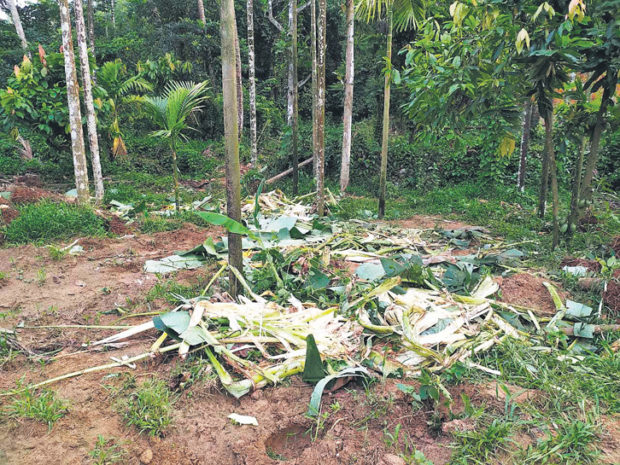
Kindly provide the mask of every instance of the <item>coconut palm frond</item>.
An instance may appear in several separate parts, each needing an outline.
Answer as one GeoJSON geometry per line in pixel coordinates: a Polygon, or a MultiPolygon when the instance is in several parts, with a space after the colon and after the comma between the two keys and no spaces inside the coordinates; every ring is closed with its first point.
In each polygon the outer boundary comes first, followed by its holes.
{"type": "Polygon", "coordinates": [[[386,17],[389,9],[392,8],[394,29],[400,31],[417,28],[419,21],[425,16],[425,4],[424,0],[359,0],[356,5],[356,16],[361,19],[367,22],[375,21],[386,17]]]}

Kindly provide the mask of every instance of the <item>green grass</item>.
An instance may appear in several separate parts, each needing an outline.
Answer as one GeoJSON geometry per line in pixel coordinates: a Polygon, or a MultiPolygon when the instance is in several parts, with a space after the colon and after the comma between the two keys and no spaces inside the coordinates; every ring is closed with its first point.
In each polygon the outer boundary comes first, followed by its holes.
{"type": "Polygon", "coordinates": [[[64,240],[76,236],[99,236],[105,234],[104,221],[99,217],[88,207],[75,205],[59,202],[42,201],[31,205],[26,205],[19,208],[20,215],[4,229],[5,239],[9,244],[38,243],[45,243],[57,240],[64,240]]]}
{"type": "Polygon", "coordinates": [[[456,465],[467,465],[471,464],[484,465],[491,463],[493,458],[499,453],[508,449],[510,441],[510,435],[513,429],[513,423],[499,418],[495,418],[486,424],[482,422],[478,423],[475,430],[469,431],[455,432],[456,442],[453,446],[455,450],[452,457],[451,464],[456,465]]]}
{"type": "Polygon", "coordinates": [[[124,463],[127,454],[126,450],[119,445],[115,439],[107,439],[103,436],[99,435],[94,448],[88,454],[90,461],[93,465],[112,465],[124,463]]]}
{"type": "Polygon", "coordinates": [[[53,428],[54,423],[67,414],[68,410],[65,402],[57,398],[55,392],[48,390],[42,390],[37,393],[29,389],[27,389],[17,394],[15,399],[9,406],[8,411],[8,415],[15,418],[22,418],[33,419],[47,424],[49,429],[53,428]]]}
{"type": "Polygon", "coordinates": [[[120,403],[119,408],[127,425],[132,426],[138,429],[140,433],[145,433],[151,436],[162,436],[172,421],[172,405],[174,401],[170,391],[164,381],[152,379],[147,381],[142,384],[133,392],[128,397],[125,401],[120,403]]]}

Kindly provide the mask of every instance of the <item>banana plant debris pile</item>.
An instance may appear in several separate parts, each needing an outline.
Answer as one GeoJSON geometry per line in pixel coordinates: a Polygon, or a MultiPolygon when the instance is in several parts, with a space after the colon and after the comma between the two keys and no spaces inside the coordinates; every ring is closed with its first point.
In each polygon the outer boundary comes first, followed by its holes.
{"type": "MultiPolygon", "coordinates": [[[[457,363],[493,374],[500,373],[471,361],[472,356],[512,337],[538,351],[554,351],[549,334],[573,338],[570,347],[578,354],[602,327],[590,323],[597,311],[578,302],[563,301],[552,284],[545,283],[557,311],[552,316],[536,314],[536,310],[499,301],[496,276],[526,271],[519,264],[525,255],[517,246],[494,238],[484,228],[470,227],[454,230],[426,229],[404,229],[375,221],[319,219],[305,202],[311,195],[292,201],[276,190],[247,199],[243,207],[244,225],[213,210],[198,212],[206,221],[243,236],[244,270],[237,270],[226,263],[227,237],[215,242],[211,237],[191,250],[145,264],[145,271],[161,274],[218,263],[218,268],[202,294],[190,299],[177,296],[181,305],[148,321],[89,344],[91,348],[113,346],[144,332],[160,335],[149,351],[134,357],[114,358],[112,363],[72,373],[39,383],[36,387],[89,372],[134,365],[135,361],[174,351],[184,358],[191,352],[200,352],[210,361],[224,388],[236,398],[269,385],[276,385],[292,375],[303,373],[303,379],[314,383],[341,376],[389,376],[409,378],[446,369],[457,363]],[[225,292],[228,272],[234,273],[241,282],[245,293],[235,301],[225,292]]],[[[330,193],[332,209],[338,200],[330,193]]]]}

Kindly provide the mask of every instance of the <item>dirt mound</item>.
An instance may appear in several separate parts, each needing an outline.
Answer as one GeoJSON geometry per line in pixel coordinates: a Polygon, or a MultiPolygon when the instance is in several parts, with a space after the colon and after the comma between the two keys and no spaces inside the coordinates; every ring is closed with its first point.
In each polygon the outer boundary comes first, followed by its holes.
{"type": "Polygon", "coordinates": [[[19,215],[19,211],[7,205],[0,205],[0,225],[7,225],[11,223],[19,215]]]}
{"type": "Polygon", "coordinates": [[[620,257],[620,236],[616,236],[612,241],[610,245],[610,246],[614,252],[616,257],[620,257]]]}
{"type": "Polygon", "coordinates": [[[57,198],[58,196],[51,193],[50,192],[37,187],[16,186],[12,191],[11,199],[13,203],[18,204],[28,204],[35,203],[43,199],[48,198],[57,198]]]}
{"type": "Polygon", "coordinates": [[[38,174],[33,174],[29,173],[24,175],[18,176],[15,178],[15,182],[19,184],[23,184],[28,187],[34,187],[41,188],[43,187],[43,183],[38,174]]]}
{"type": "Polygon", "coordinates": [[[562,260],[560,265],[560,269],[566,266],[572,267],[581,266],[585,267],[588,271],[597,272],[601,271],[601,265],[597,261],[584,259],[573,257],[567,257],[562,260]]]}
{"type": "Polygon", "coordinates": [[[605,305],[611,310],[615,312],[620,312],[620,269],[614,272],[614,277],[607,284],[607,288],[603,295],[603,300],[605,305]]]}
{"type": "Polygon", "coordinates": [[[105,218],[106,222],[106,229],[110,232],[116,235],[121,236],[125,235],[131,232],[131,229],[118,217],[114,215],[105,218]]]}
{"type": "MultiPolygon", "coordinates": [[[[501,279],[499,283],[502,295],[501,300],[506,303],[523,306],[537,311],[538,314],[548,316],[556,313],[555,306],[547,288],[543,285],[544,279],[525,273],[520,273],[501,279]]],[[[564,301],[568,294],[558,289],[560,295],[564,301]]],[[[558,288],[557,284],[553,284],[558,288]]]]}

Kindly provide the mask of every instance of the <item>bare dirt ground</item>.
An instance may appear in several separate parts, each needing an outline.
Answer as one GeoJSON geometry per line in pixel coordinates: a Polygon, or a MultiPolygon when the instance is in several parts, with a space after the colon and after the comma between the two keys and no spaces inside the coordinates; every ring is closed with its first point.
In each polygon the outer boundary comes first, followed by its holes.
{"type": "MultiPolygon", "coordinates": [[[[397,455],[408,451],[404,437],[436,465],[448,464],[451,454],[451,431],[473,427],[467,420],[452,420],[447,410],[438,412],[442,422],[436,422],[437,413],[428,408],[413,411],[409,399],[396,387],[397,381],[388,380],[369,388],[353,383],[325,397],[322,405],[329,414],[319,423],[305,417],[312,388],[296,376],[282,386],[255,392],[238,400],[217,390],[214,383],[197,383],[188,390],[175,390],[174,422],[163,438],[142,435],[134,428],[125,426],[116,406],[118,400],[110,386],[118,387],[124,380],[118,373],[130,373],[140,382],[155,377],[166,380],[172,385],[176,369],[181,362],[172,356],[139,363],[137,369],[119,368],[62,381],[50,387],[68,403],[69,412],[51,428],[32,420],[0,418],[0,465],[90,464],[89,454],[99,435],[116,439],[128,453],[125,463],[249,465],[274,465],[283,461],[293,464],[370,464],[393,465],[406,463],[397,455]],[[258,427],[233,425],[227,417],[232,412],[257,417],[258,427]],[[393,432],[401,424],[400,441],[388,445],[386,433],[393,432]]],[[[179,231],[112,239],[80,239],[85,253],[53,261],[47,248],[28,246],[0,249],[0,271],[9,272],[9,277],[0,284],[0,327],[11,328],[20,321],[26,326],[85,324],[111,325],[119,316],[105,313],[120,307],[135,313],[160,310],[171,307],[164,300],[146,301],[145,297],[158,281],[157,276],[142,273],[143,262],[196,246],[208,235],[222,235],[219,229],[204,230],[189,224],[179,231]]],[[[21,343],[33,352],[40,353],[62,348],[52,361],[41,363],[20,355],[0,367],[0,391],[14,388],[19,380],[34,383],[70,372],[110,362],[110,356],[135,355],[145,352],[155,339],[156,331],[149,332],[128,347],[104,352],[85,352],[82,343],[117,332],[75,329],[24,329],[19,332],[21,343]]],[[[455,402],[451,413],[456,414],[463,409],[461,393],[467,394],[474,403],[502,410],[505,404],[496,386],[463,385],[451,389],[455,402]]],[[[193,285],[209,275],[208,269],[179,272],[174,280],[193,285]]],[[[609,437],[608,450],[618,451],[617,438],[609,437]]],[[[519,439],[524,446],[535,441],[534,435],[519,439]]],[[[149,319],[145,317],[125,321],[132,325],[149,319]]],[[[537,393],[528,391],[521,401],[528,401],[537,393]]],[[[617,430],[617,421],[610,419],[609,431],[617,430]]],[[[449,222],[441,227],[457,228],[460,223],[449,222]]],[[[0,397],[0,411],[10,400],[0,397]]],[[[411,227],[421,228],[419,219],[413,219],[411,227]]]]}

